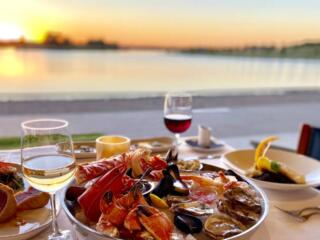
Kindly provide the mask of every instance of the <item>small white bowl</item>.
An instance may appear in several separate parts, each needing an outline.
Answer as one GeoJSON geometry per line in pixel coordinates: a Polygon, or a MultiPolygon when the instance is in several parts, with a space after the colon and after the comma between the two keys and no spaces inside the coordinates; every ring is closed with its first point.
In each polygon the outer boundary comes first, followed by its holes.
{"type": "MultiPolygon", "coordinates": [[[[267,157],[285,164],[295,170],[301,174],[305,175],[306,183],[304,184],[289,184],[269,182],[250,178],[253,181],[260,187],[269,189],[291,191],[320,185],[320,161],[308,157],[300,154],[295,153],[282,150],[270,149],[267,153],[267,157]]],[[[227,153],[223,157],[223,162],[229,167],[241,175],[245,175],[246,171],[252,167],[254,163],[254,159],[255,149],[245,149],[243,150],[237,150],[227,153]]]]}

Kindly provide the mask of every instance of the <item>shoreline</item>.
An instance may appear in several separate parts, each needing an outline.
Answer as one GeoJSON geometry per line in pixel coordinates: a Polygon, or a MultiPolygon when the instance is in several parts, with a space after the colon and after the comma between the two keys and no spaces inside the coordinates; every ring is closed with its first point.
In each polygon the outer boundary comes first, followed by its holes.
{"type": "MultiPolygon", "coordinates": [[[[0,101],[0,115],[40,114],[65,113],[86,113],[109,112],[121,112],[125,111],[130,112],[136,111],[159,110],[163,108],[163,98],[164,94],[159,95],[142,97],[137,96],[133,98],[127,98],[91,99],[48,100],[40,100],[0,101]]],[[[238,92],[238,94],[211,94],[194,95],[194,109],[215,108],[220,108],[227,107],[234,108],[246,106],[257,106],[270,105],[289,104],[315,102],[320,102],[320,91],[316,90],[301,90],[281,91],[251,92],[251,95],[247,92],[238,92]]]]}

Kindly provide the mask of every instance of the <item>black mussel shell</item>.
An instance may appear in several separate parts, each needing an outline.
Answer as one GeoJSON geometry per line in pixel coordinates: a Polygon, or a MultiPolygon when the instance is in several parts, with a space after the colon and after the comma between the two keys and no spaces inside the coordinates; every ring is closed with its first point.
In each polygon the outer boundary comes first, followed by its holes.
{"type": "Polygon", "coordinates": [[[77,198],[85,192],[86,188],[77,186],[70,186],[67,190],[65,195],[65,199],[69,201],[77,201],[77,198]]]}
{"type": "Polygon", "coordinates": [[[126,173],[126,175],[130,176],[128,177],[133,177],[132,172],[133,172],[132,168],[129,168],[126,173]]]}
{"type": "Polygon", "coordinates": [[[178,213],[174,215],[174,223],[177,228],[183,232],[189,234],[197,233],[201,232],[201,231],[203,227],[202,221],[200,219],[190,215],[178,213]]]}
{"type": "Polygon", "coordinates": [[[175,150],[171,149],[167,152],[166,157],[166,159],[165,159],[168,164],[175,163],[177,162],[178,158],[178,153],[174,153],[174,151],[175,150]]]}
{"type": "Polygon", "coordinates": [[[168,171],[169,170],[164,169],[163,172],[164,177],[160,180],[156,187],[152,190],[152,193],[160,197],[161,198],[167,195],[171,192],[172,192],[173,188],[173,184],[175,180],[168,171]]]}
{"type": "Polygon", "coordinates": [[[79,205],[77,201],[78,197],[86,190],[86,188],[77,186],[70,186],[67,190],[65,196],[65,203],[70,212],[74,215],[76,211],[77,208],[79,208],[79,205]]]}
{"type": "Polygon", "coordinates": [[[179,168],[178,168],[176,164],[172,164],[167,167],[167,168],[169,172],[174,179],[173,190],[176,194],[181,195],[189,195],[189,189],[186,183],[184,183],[180,176],[179,168]]]}

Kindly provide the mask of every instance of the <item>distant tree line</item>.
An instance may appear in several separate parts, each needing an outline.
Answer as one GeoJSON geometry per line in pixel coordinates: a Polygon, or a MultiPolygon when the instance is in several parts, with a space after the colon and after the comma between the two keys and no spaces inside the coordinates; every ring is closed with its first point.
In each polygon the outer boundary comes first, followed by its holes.
{"type": "Polygon", "coordinates": [[[320,58],[320,43],[304,43],[302,44],[285,47],[278,48],[273,46],[263,46],[261,47],[255,46],[240,48],[226,48],[222,49],[204,48],[196,48],[184,49],[178,52],[190,54],[196,54],[219,55],[241,56],[258,57],[272,57],[295,58],[320,58]]]}
{"type": "Polygon", "coordinates": [[[115,43],[106,42],[102,39],[89,39],[86,43],[82,44],[77,44],[68,37],[59,32],[48,32],[45,36],[42,43],[28,42],[22,36],[19,40],[5,41],[0,41],[0,47],[8,47],[31,48],[38,48],[59,49],[117,49],[120,47],[115,43]]]}
{"type": "Polygon", "coordinates": [[[66,49],[71,48],[78,48],[99,49],[117,49],[118,45],[114,43],[108,43],[101,39],[93,39],[89,40],[84,44],[80,45],[75,43],[67,37],[62,34],[58,32],[48,32],[43,42],[43,46],[50,48],[62,48],[66,49]]]}

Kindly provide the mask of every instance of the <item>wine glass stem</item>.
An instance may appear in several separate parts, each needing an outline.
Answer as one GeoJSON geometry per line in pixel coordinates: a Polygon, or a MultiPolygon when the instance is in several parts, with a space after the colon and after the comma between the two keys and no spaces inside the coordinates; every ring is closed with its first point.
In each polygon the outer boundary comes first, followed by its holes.
{"type": "Polygon", "coordinates": [[[176,141],[176,145],[177,147],[180,143],[180,134],[176,133],[175,135],[176,141]]]}
{"type": "Polygon", "coordinates": [[[52,226],[53,232],[52,236],[60,236],[61,234],[59,230],[58,225],[56,219],[56,208],[55,193],[50,193],[50,200],[52,212],[52,226]]]}

